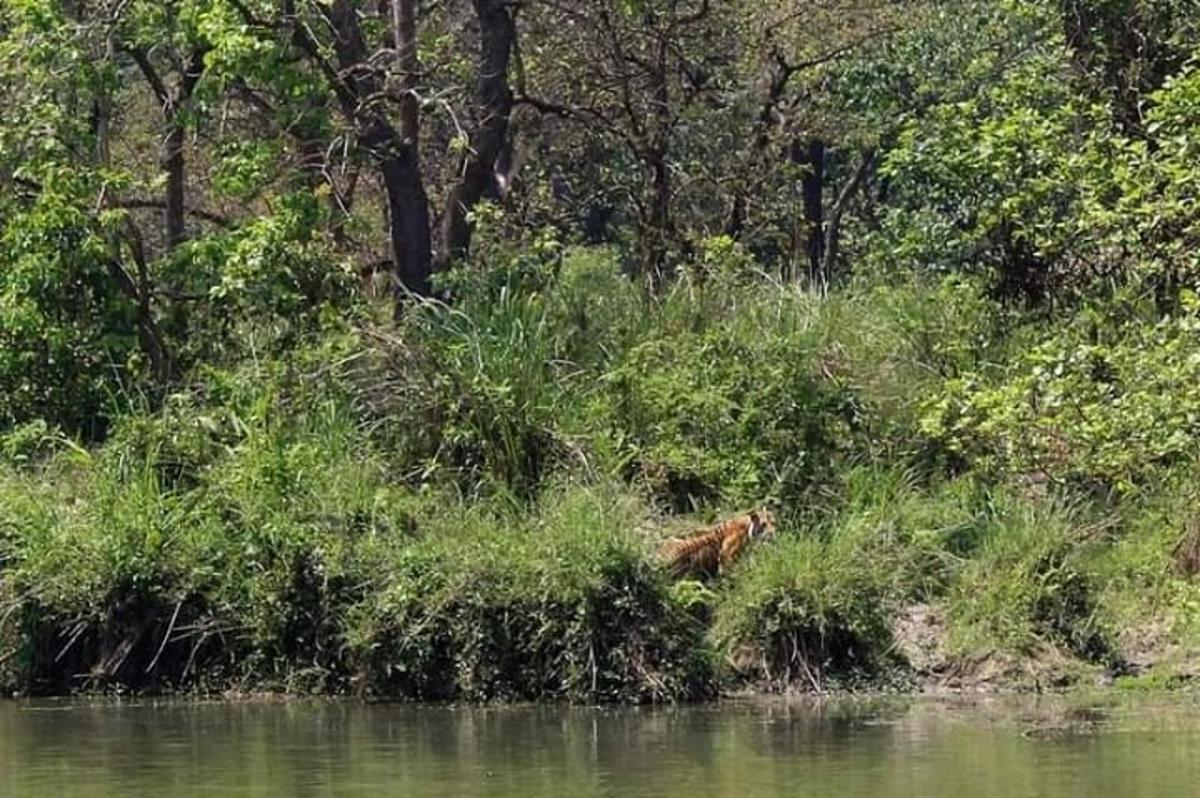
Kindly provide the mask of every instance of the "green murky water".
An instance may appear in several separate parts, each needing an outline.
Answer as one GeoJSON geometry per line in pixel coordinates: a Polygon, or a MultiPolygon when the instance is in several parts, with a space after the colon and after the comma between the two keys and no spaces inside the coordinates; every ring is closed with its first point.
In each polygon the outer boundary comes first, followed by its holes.
{"type": "Polygon", "coordinates": [[[0,796],[343,796],[707,796],[967,796],[971,798],[1037,796],[1116,796],[1200,796],[1200,697],[1118,698],[981,701],[864,700],[725,703],[715,706],[658,709],[460,708],[367,705],[349,702],[309,703],[0,702],[0,796]]]}

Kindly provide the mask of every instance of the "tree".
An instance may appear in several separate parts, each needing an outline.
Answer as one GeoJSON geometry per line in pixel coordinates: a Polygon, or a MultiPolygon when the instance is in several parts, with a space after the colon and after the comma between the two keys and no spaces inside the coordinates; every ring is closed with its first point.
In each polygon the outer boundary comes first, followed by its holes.
{"type": "Polygon", "coordinates": [[[205,69],[205,58],[211,46],[196,30],[192,7],[182,7],[179,2],[155,3],[135,2],[113,4],[107,24],[113,27],[106,35],[114,40],[117,50],[134,61],[160,107],[164,127],[159,162],[166,179],[163,209],[163,234],[166,247],[171,250],[186,239],[186,205],[187,181],[185,151],[188,106],[205,69]],[[166,78],[166,69],[176,74],[166,78]]]}
{"type": "MultiPolygon", "coordinates": [[[[628,203],[635,232],[637,268],[657,287],[668,277],[673,252],[689,247],[677,224],[676,203],[679,198],[682,166],[688,155],[681,147],[685,127],[693,134],[705,125],[705,117],[723,89],[722,72],[734,62],[728,40],[721,35],[728,8],[705,0],[688,4],[679,0],[652,0],[636,3],[605,1],[556,4],[537,22],[534,34],[548,58],[529,67],[528,91],[518,101],[585,126],[588,136],[603,135],[608,153],[607,177],[616,183],[612,191],[628,203]],[[581,65],[578,72],[562,71],[562,58],[581,65]]],[[[692,135],[685,140],[703,149],[703,137],[692,135]]]]}
{"type": "Polygon", "coordinates": [[[1197,30],[1194,6],[1174,0],[1058,0],[1061,11],[1062,28],[1079,81],[1093,94],[1111,100],[1124,132],[1133,135],[1146,136],[1145,119],[1151,94],[1162,86],[1166,77],[1178,71],[1192,53],[1187,43],[1193,41],[1197,30]]]}
{"type": "Polygon", "coordinates": [[[458,179],[450,189],[442,217],[439,250],[441,268],[467,255],[471,238],[470,211],[483,197],[492,180],[496,163],[506,143],[513,106],[513,94],[508,82],[511,57],[517,45],[516,6],[509,0],[472,0],[478,27],[479,45],[477,56],[475,100],[473,109],[477,116],[457,170],[458,179]]]}

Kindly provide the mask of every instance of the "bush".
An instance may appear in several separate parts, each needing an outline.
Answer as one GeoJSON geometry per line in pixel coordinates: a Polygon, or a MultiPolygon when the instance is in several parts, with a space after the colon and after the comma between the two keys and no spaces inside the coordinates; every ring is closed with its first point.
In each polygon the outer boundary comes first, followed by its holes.
{"type": "Polygon", "coordinates": [[[764,296],[761,285],[755,290],[711,283],[689,296],[684,286],[666,301],[664,322],[629,348],[604,378],[604,412],[616,441],[619,462],[649,485],[658,497],[680,512],[712,504],[747,505],[769,498],[784,503],[798,502],[824,477],[839,452],[850,449],[861,409],[854,391],[823,378],[808,309],[786,291],[764,296]],[[717,310],[710,292],[722,298],[717,310]]]}
{"type": "Polygon", "coordinates": [[[1115,303],[1086,311],[1070,330],[1057,330],[997,374],[970,373],[947,382],[945,395],[929,401],[924,427],[927,434],[984,471],[1013,474],[1039,470],[1057,480],[1079,482],[1130,492],[1161,468],[1191,457],[1200,411],[1200,322],[1194,310],[1150,324],[1137,317],[1119,318],[1131,309],[1115,303]]]}
{"type": "Polygon", "coordinates": [[[392,469],[338,392],[260,373],[261,382],[218,406],[179,396],[161,414],[126,418],[107,445],[87,459],[63,455],[0,480],[1,687],[24,692],[59,693],[82,689],[267,689],[338,692],[354,689],[410,697],[527,698],[561,697],[576,700],[668,700],[706,695],[712,684],[702,626],[679,604],[636,527],[648,517],[643,505],[618,488],[565,487],[547,491],[534,510],[523,510],[502,498],[465,507],[443,493],[410,491],[391,480],[392,469]]]}
{"type": "MultiPolygon", "coordinates": [[[[837,370],[834,333],[826,314],[847,312],[845,306],[812,298],[795,289],[715,277],[701,283],[682,282],[656,306],[646,300],[603,252],[574,250],[560,264],[526,264],[479,274],[465,270],[452,276],[458,303],[452,308],[433,301],[411,309],[396,334],[372,333],[377,343],[356,373],[366,418],[416,483],[450,479],[466,494],[505,492],[532,499],[540,482],[558,468],[584,466],[593,473],[637,478],[676,511],[754,503],[770,498],[797,503],[830,475],[840,454],[860,452],[867,409],[854,381],[868,366],[848,377],[837,370]]],[[[854,307],[869,317],[855,322],[895,330],[894,320],[869,316],[866,299],[854,307]]],[[[883,343],[874,340],[865,358],[882,357],[883,343]]]]}
{"type": "Polygon", "coordinates": [[[411,524],[405,499],[387,483],[387,469],[346,408],[331,398],[309,403],[295,394],[285,414],[280,411],[278,388],[268,379],[258,387],[257,411],[236,413],[232,406],[212,407],[180,398],[159,415],[126,418],[109,444],[87,459],[59,456],[27,476],[8,475],[0,488],[0,566],[9,596],[6,659],[21,663],[6,686],[34,692],[61,692],[82,687],[173,687],[250,684],[295,689],[345,689],[343,616],[367,584],[356,541],[378,537],[402,538],[411,524]]]}
{"type": "Polygon", "coordinates": [[[468,276],[460,276],[460,285],[472,286],[461,308],[430,301],[410,310],[396,335],[379,335],[372,355],[373,365],[359,376],[360,392],[369,422],[377,428],[382,439],[418,480],[452,480],[465,493],[508,491],[526,499],[532,496],[543,477],[561,457],[564,446],[556,428],[558,420],[567,413],[575,376],[571,367],[556,358],[554,334],[542,295],[517,285],[495,288],[494,302],[483,299],[495,286],[471,284],[468,276]]]}
{"type": "Polygon", "coordinates": [[[872,678],[901,665],[890,656],[893,617],[899,606],[940,591],[949,578],[946,548],[966,536],[975,520],[959,486],[948,487],[940,497],[922,491],[904,474],[861,468],[847,474],[847,502],[830,516],[823,531],[784,535],[780,541],[760,548],[746,565],[738,568],[716,603],[714,633],[718,646],[735,665],[735,676],[778,686],[790,685],[823,690],[828,682],[846,685],[872,678]]]}
{"type": "Polygon", "coordinates": [[[876,670],[890,640],[886,575],[880,568],[881,563],[858,549],[859,542],[846,537],[827,542],[814,537],[788,537],[747,563],[716,605],[715,640],[733,663],[740,677],[781,686],[796,684],[822,691],[828,678],[844,679],[876,670]]]}

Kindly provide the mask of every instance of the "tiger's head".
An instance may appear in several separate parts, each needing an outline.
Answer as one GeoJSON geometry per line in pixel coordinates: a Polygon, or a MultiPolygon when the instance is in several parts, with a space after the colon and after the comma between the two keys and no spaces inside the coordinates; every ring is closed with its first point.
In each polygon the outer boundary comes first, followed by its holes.
{"type": "Polygon", "coordinates": [[[776,528],[774,516],[770,510],[765,507],[749,512],[750,523],[749,536],[751,540],[757,541],[772,537],[775,533],[776,528]]]}

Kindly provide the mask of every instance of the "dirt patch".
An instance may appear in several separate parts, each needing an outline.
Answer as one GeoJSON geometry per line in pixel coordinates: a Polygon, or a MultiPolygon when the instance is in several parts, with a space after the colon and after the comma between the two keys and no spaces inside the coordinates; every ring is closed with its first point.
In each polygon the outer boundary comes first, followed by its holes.
{"type": "Polygon", "coordinates": [[[920,677],[932,677],[944,670],[947,665],[945,646],[947,628],[944,612],[932,605],[921,603],[907,606],[896,615],[893,631],[894,649],[920,677]]]}
{"type": "Polygon", "coordinates": [[[1078,684],[1098,674],[1095,668],[1051,645],[1044,645],[1033,651],[1021,654],[992,650],[967,655],[951,653],[947,640],[949,628],[943,608],[922,603],[908,606],[897,614],[893,629],[895,652],[909,664],[917,678],[920,691],[925,693],[998,692],[1059,689],[1078,684]]]}
{"type": "Polygon", "coordinates": [[[1158,683],[1164,686],[1182,686],[1200,680],[1200,649],[1180,643],[1172,634],[1170,619],[1160,619],[1124,629],[1118,636],[1117,641],[1123,667],[1118,675],[1146,679],[1148,683],[1158,683]]]}
{"type": "Polygon", "coordinates": [[[1020,654],[993,650],[967,657],[960,657],[949,663],[939,682],[926,686],[927,691],[987,692],[1060,690],[1092,681],[1102,675],[1099,669],[1075,658],[1053,646],[1045,645],[1031,652],[1020,654]]]}
{"type": "Polygon", "coordinates": [[[1171,552],[1172,564],[1176,574],[1186,580],[1194,579],[1200,572],[1200,519],[1192,518],[1185,525],[1181,537],[1171,552]]]}

